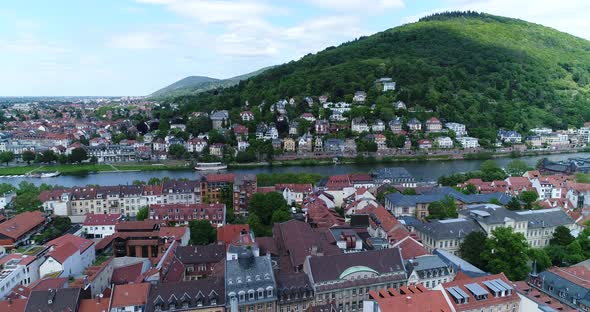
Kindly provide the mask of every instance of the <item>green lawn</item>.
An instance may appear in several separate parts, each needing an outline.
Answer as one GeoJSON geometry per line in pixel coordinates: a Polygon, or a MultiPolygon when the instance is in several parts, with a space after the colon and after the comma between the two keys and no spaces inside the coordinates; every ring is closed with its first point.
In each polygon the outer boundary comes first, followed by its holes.
{"type": "Polygon", "coordinates": [[[72,174],[88,172],[123,171],[144,171],[167,170],[177,170],[191,168],[187,163],[180,163],[176,164],[124,164],[120,165],[94,164],[78,164],[56,165],[36,165],[13,167],[0,167],[0,175],[23,175],[35,170],[35,172],[49,172],[58,171],[63,174],[72,174]]]}

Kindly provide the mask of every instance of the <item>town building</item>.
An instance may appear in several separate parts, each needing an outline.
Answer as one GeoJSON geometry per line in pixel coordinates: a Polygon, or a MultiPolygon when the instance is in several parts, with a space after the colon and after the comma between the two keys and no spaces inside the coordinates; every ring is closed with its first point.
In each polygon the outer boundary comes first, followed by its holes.
{"type": "Polygon", "coordinates": [[[121,217],[121,214],[99,214],[87,213],[83,223],[82,230],[85,234],[87,238],[102,238],[111,235],[115,233],[115,227],[121,217]]]}
{"type": "Polygon", "coordinates": [[[363,312],[391,312],[406,311],[411,312],[426,311],[449,312],[454,311],[446,301],[442,292],[429,290],[421,285],[402,287],[398,290],[392,288],[373,290],[369,291],[369,299],[364,301],[363,308],[363,312]]]}
{"type": "Polygon", "coordinates": [[[432,117],[426,121],[426,131],[429,132],[438,132],[442,131],[442,122],[435,117],[432,117]]]}
{"type": "Polygon", "coordinates": [[[435,139],[435,143],[438,148],[445,149],[453,148],[453,142],[451,138],[450,137],[442,136],[443,137],[438,137],[435,139]]]}
{"type": "Polygon", "coordinates": [[[66,234],[46,243],[50,248],[46,258],[39,268],[41,277],[45,276],[52,273],[59,273],[59,277],[71,277],[79,275],[95,261],[95,253],[94,242],[71,234],[66,234]]]}
{"type": "Polygon", "coordinates": [[[225,312],[225,292],[223,279],[216,278],[214,279],[188,281],[167,283],[152,285],[149,294],[146,306],[144,312],[182,311],[225,312]]]}
{"type": "Polygon", "coordinates": [[[151,284],[149,283],[138,283],[136,284],[117,285],[113,288],[110,308],[110,312],[143,312],[147,303],[151,284]]]}
{"type": "Polygon", "coordinates": [[[385,92],[390,91],[394,91],[396,88],[396,83],[392,78],[388,77],[384,77],[375,81],[375,84],[382,86],[382,91],[385,92]]]}
{"type": "Polygon", "coordinates": [[[442,283],[450,282],[454,279],[455,273],[452,267],[446,263],[437,255],[426,255],[410,259],[406,263],[406,269],[408,277],[408,285],[421,285],[428,289],[431,289],[442,283]]]}
{"type": "Polygon", "coordinates": [[[387,168],[380,168],[376,170],[373,174],[374,179],[376,185],[380,185],[389,184],[393,186],[399,186],[413,188],[411,187],[416,187],[416,183],[415,179],[405,168],[401,167],[389,167],[387,168]]]}
{"type": "Polygon", "coordinates": [[[479,141],[477,138],[469,137],[458,137],[457,140],[461,145],[464,149],[468,149],[477,148],[479,147],[479,141]]]}
{"type": "Polygon", "coordinates": [[[393,288],[398,289],[408,283],[400,250],[396,248],[389,249],[325,256],[313,256],[307,257],[304,266],[304,270],[308,275],[314,291],[314,305],[320,305],[333,302],[337,305],[339,311],[360,311],[363,307],[363,301],[369,298],[369,292],[373,290],[393,288]]]}
{"type": "Polygon", "coordinates": [[[471,218],[477,222],[488,236],[492,236],[492,231],[500,227],[507,227],[512,229],[516,233],[522,233],[526,239],[530,247],[535,248],[542,248],[548,245],[553,233],[558,226],[564,226],[571,230],[576,228],[575,222],[571,219],[567,213],[560,208],[534,210],[516,211],[512,211],[496,205],[490,204],[484,205],[472,205],[458,212],[463,216],[471,218]]]}
{"type": "Polygon", "coordinates": [[[369,132],[370,129],[366,120],[361,117],[357,117],[352,119],[351,124],[351,129],[353,133],[356,133],[369,132]]]}
{"type": "Polygon", "coordinates": [[[290,272],[286,273],[279,273],[276,275],[277,291],[277,312],[306,311],[312,307],[313,299],[314,299],[313,292],[308,276],[303,272],[290,272]]]}
{"type": "Polygon", "coordinates": [[[452,123],[446,123],[445,126],[448,129],[454,132],[457,138],[465,136],[467,136],[467,133],[466,128],[464,124],[456,123],[450,122],[452,123]]]}
{"type": "Polygon", "coordinates": [[[255,256],[251,249],[245,247],[241,247],[238,252],[236,259],[227,260],[225,267],[225,279],[226,307],[232,311],[247,311],[260,312],[275,311],[276,307],[277,295],[276,291],[277,287],[271,261],[270,256],[255,256]]]}
{"type": "Polygon", "coordinates": [[[446,300],[453,309],[453,311],[519,311],[520,307],[520,298],[509,280],[505,277],[503,273],[490,275],[472,278],[465,276],[461,276],[461,278],[457,278],[453,281],[437,285],[435,289],[443,292],[446,300]]]}
{"type": "Polygon", "coordinates": [[[210,222],[212,226],[217,227],[223,226],[225,223],[225,219],[226,209],[225,204],[154,204],[149,206],[149,218],[152,220],[163,220],[166,222],[173,222],[179,225],[188,225],[191,220],[205,220],[210,222]]]}
{"type": "Polygon", "coordinates": [[[468,218],[455,218],[457,219],[433,220],[427,223],[419,223],[414,225],[415,230],[421,241],[428,252],[432,252],[436,249],[442,249],[449,252],[454,255],[458,254],[460,244],[462,243],[466,236],[472,232],[479,231],[483,231],[479,224],[473,220],[468,218]]]}
{"type": "Polygon", "coordinates": [[[28,245],[32,236],[44,227],[46,223],[46,219],[43,213],[39,211],[34,211],[32,212],[24,212],[4,222],[0,223],[0,246],[6,248],[15,248],[22,245],[28,245]]]}
{"type": "Polygon", "coordinates": [[[212,245],[194,246],[178,246],[175,251],[175,256],[182,265],[184,270],[183,275],[183,280],[188,281],[192,280],[205,279],[217,275],[223,275],[224,262],[226,258],[226,245],[220,244],[210,244],[212,245]]]}
{"type": "Polygon", "coordinates": [[[25,307],[25,312],[54,311],[78,311],[80,300],[88,296],[83,294],[81,288],[58,288],[60,289],[51,288],[47,290],[39,290],[31,292],[25,307]]]}
{"type": "Polygon", "coordinates": [[[557,301],[556,302],[577,311],[587,311],[590,307],[590,270],[586,267],[582,265],[577,265],[573,266],[560,268],[558,267],[552,267],[541,273],[537,273],[535,268],[529,275],[528,285],[535,291],[539,293],[537,296],[544,295],[548,297],[545,302],[557,301]]]}

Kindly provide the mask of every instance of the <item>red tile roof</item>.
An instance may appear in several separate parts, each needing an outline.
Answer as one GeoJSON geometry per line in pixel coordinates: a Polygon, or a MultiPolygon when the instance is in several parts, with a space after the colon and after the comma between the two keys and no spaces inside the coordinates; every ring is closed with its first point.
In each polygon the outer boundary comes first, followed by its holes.
{"type": "Polygon", "coordinates": [[[154,220],[145,220],[141,221],[132,221],[120,222],[116,225],[115,230],[116,232],[123,231],[136,231],[140,230],[145,231],[153,231],[156,227],[162,221],[154,220]]]}
{"type": "Polygon", "coordinates": [[[83,225],[88,226],[94,226],[111,225],[115,225],[118,221],[121,216],[121,214],[99,214],[87,213],[83,225]]]}
{"type": "Polygon", "coordinates": [[[45,244],[47,246],[54,246],[58,247],[70,243],[75,246],[79,250],[81,254],[83,253],[90,247],[95,243],[91,240],[86,239],[70,234],[66,234],[50,241],[45,244]]]}
{"type": "MultiPolygon", "coordinates": [[[[458,287],[469,296],[468,303],[458,304],[451,298],[451,301],[456,311],[478,310],[482,310],[489,307],[508,304],[511,302],[519,302],[520,298],[516,292],[512,292],[511,295],[503,297],[495,297],[491,294],[486,300],[476,300],[471,291],[464,285],[475,283],[486,289],[482,282],[492,280],[499,279],[510,285],[512,284],[502,272],[501,274],[489,275],[472,278],[465,278],[455,279],[454,281],[441,284],[445,291],[450,287],[458,287]]],[[[451,294],[447,295],[452,298],[451,294]]]]}
{"type": "Polygon", "coordinates": [[[283,190],[286,188],[288,188],[294,192],[305,193],[311,193],[313,188],[312,184],[276,184],[275,186],[276,190],[283,190]]]}
{"type": "Polygon", "coordinates": [[[410,259],[429,254],[422,244],[411,237],[407,237],[400,242],[394,245],[393,247],[400,247],[402,255],[404,259],[410,259]]]}
{"type": "Polygon", "coordinates": [[[334,175],[329,178],[326,184],[326,188],[329,190],[334,190],[341,189],[346,187],[350,187],[353,185],[352,184],[350,180],[349,175],[334,175]]]}
{"type": "Polygon", "coordinates": [[[104,312],[109,311],[109,298],[98,298],[94,299],[84,299],[80,300],[78,311],[79,312],[104,312]]]}
{"type": "Polygon", "coordinates": [[[142,273],[143,264],[141,261],[140,263],[134,264],[127,266],[114,269],[113,274],[111,279],[113,283],[118,285],[121,284],[126,284],[135,281],[142,273]]]}
{"type": "Polygon", "coordinates": [[[44,223],[46,219],[43,213],[39,211],[34,211],[32,212],[24,212],[16,216],[11,219],[0,224],[0,234],[4,235],[14,240],[18,240],[20,237],[36,228],[44,223]]]}
{"type": "Polygon", "coordinates": [[[227,245],[229,245],[239,241],[243,231],[245,235],[250,235],[250,228],[248,224],[227,224],[217,229],[217,241],[222,242],[227,245]]]}
{"type": "Polygon", "coordinates": [[[70,257],[76,253],[79,249],[74,245],[69,242],[62,245],[55,247],[56,248],[48,253],[47,252],[47,256],[51,257],[57,261],[62,264],[70,257]]]}
{"type": "Polygon", "coordinates": [[[30,285],[31,290],[38,291],[53,289],[65,288],[68,282],[68,278],[63,277],[65,278],[47,278],[39,280],[30,285]]]}
{"type": "Polygon", "coordinates": [[[5,312],[24,312],[26,307],[27,299],[10,299],[8,300],[0,301],[0,311],[5,312]]]}
{"type": "Polygon", "coordinates": [[[180,240],[189,231],[188,227],[178,226],[180,227],[161,227],[159,233],[161,238],[162,237],[175,237],[175,240],[180,240]]]}
{"type": "Polygon", "coordinates": [[[207,174],[206,177],[207,182],[222,182],[233,183],[235,179],[236,174],[207,174]]]}
{"type": "Polygon", "coordinates": [[[590,270],[583,266],[573,266],[569,267],[565,267],[561,268],[555,267],[548,269],[548,271],[552,272],[569,281],[577,285],[579,285],[585,288],[590,288],[590,270]]]}
{"type": "Polygon", "coordinates": [[[421,285],[414,286],[402,286],[399,291],[393,288],[379,290],[378,292],[373,290],[369,291],[369,296],[377,302],[379,306],[379,310],[383,312],[396,312],[401,311],[416,312],[420,311],[441,312],[449,312],[453,311],[447,302],[442,292],[428,290],[421,285]]]}
{"type": "Polygon", "coordinates": [[[115,286],[112,296],[111,308],[123,307],[136,306],[141,306],[146,304],[149,291],[150,287],[150,283],[140,283],[138,284],[133,284],[119,285],[115,286]]]}

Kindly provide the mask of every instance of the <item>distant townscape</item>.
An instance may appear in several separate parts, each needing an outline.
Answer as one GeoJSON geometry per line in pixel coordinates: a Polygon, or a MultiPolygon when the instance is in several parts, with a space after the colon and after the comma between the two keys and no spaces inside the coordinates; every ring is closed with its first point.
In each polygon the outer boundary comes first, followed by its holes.
{"type": "MultiPolygon", "coordinates": [[[[0,218],[0,285],[0,311],[301,311],[543,311],[585,311],[590,294],[590,231],[590,184],[580,181],[586,176],[528,170],[515,161],[503,170],[486,160],[480,171],[469,173],[473,177],[445,187],[458,176],[441,177],[438,184],[417,181],[406,169],[398,167],[382,168],[368,174],[348,174],[322,177],[311,182],[275,183],[266,176],[262,186],[254,174],[212,173],[197,174],[194,180],[154,179],[129,185],[93,185],[67,188],[23,185],[0,199],[5,216],[0,218]],[[20,196],[27,198],[28,205],[18,201],[20,196]]],[[[293,178],[277,176],[275,181],[293,178]]]]}
{"type": "MultiPolygon", "coordinates": [[[[0,136],[0,160],[6,164],[17,163],[61,164],[72,163],[115,163],[160,162],[170,160],[191,160],[207,162],[241,163],[314,159],[356,159],[361,162],[364,157],[386,158],[409,156],[437,157],[443,159],[462,158],[485,151],[496,153],[544,152],[582,150],[590,141],[590,123],[582,127],[558,130],[528,124],[528,131],[522,133],[507,129],[498,129],[495,141],[470,136],[465,125],[449,120],[440,121],[433,112],[398,101],[368,105],[366,91],[357,91],[348,102],[331,102],[328,96],[291,98],[270,104],[264,103],[253,106],[246,102],[240,110],[216,110],[208,112],[182,112],[178,104],[155,102],[143,99],[90,99],[61,103],[30,102],[6,104],[0,116],[3,126],[0,136]]],[[[383,93],[393,92],[397,84],[390,78],[382,78],[374,82],[383,93]]]]}

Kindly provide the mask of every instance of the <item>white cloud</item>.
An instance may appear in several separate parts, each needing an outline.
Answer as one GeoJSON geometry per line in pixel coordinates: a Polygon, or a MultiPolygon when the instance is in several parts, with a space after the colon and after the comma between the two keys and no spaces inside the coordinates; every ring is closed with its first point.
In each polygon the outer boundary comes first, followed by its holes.
{"type": "Polygon", "coordinates": [[[41,39],[34,32],[24,31],[16,33],[16,38],[5,40],[0,39],[0,51],[7,53],[44,54],[60,54],[68,51],[66,48],[56,43],[41,39]]]}
{"type": "Polygon", "coordinates": [[[340,12],[345,11],[354,11],[359,14],[371,12],[381,12],[386,9],[403,8],[405,5],[403,0],[305,0],[309,3],[316,6],[340,12]]]}
{"type": "Polygon", "coordinates": [[[286,11],[280,7],[276,7],[265,2],[249,0],[137,0],[138,2],[143,3],[162,5],[166,6],[169,10],[181,15],[197,19],[199,22],[207,24],[212,23],[240,23],[246,21],[259,19],[268,14],[281,14],[286,11]]]}
{"type": "Polygon", "coordinates": [[[135,50],[144,50],[160,48],[164,47],[164,35],[152,32],[133,32],[131,33],[123,34],[119,34],[112,37],[109,42],[109,46],[115,48],[135,50]]]}

